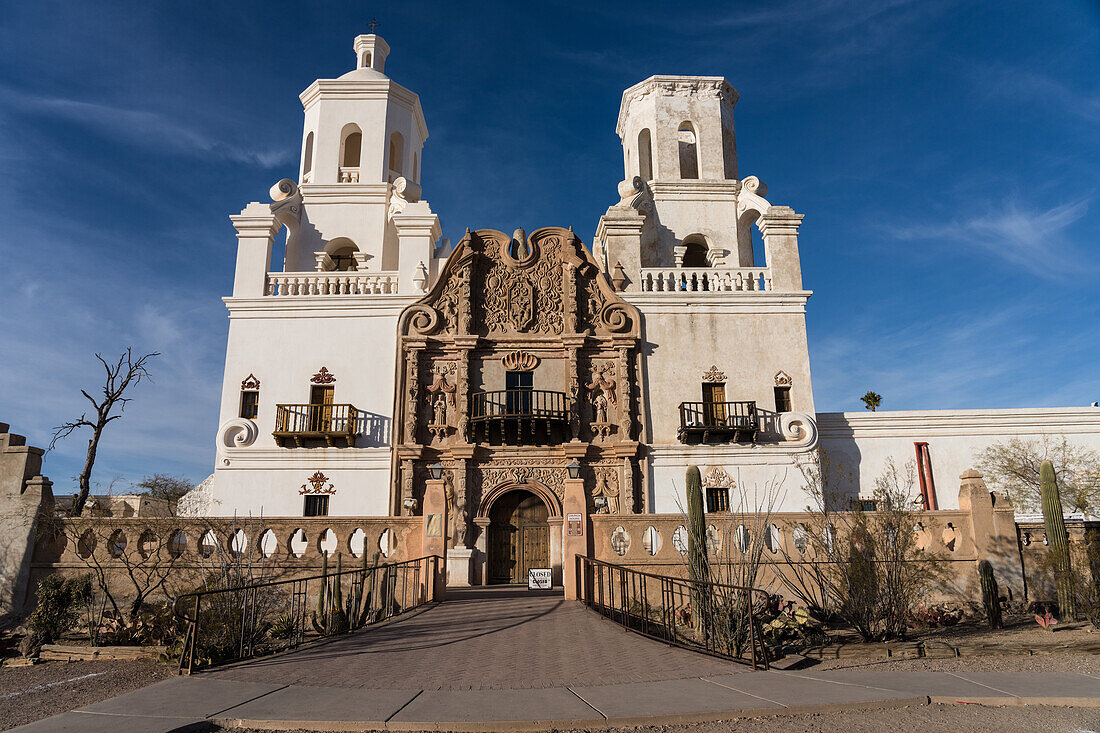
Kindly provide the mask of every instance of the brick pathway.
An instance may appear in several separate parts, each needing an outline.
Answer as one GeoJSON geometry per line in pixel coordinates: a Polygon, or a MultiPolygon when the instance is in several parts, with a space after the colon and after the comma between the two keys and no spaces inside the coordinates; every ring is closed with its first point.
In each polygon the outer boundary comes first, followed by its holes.
{"type": "Polygon", "coordinates": [[[538,595],[523,588],[494,587],[456,590],[449,588],[447,601],[398,622],[343,637],[294,652],[204,673],[203,677],[240,681],[350,688],[452,690],[549,688],[577,685],[602,685],[690,678],[745,672],[751,668],[669,646],[627,631],[559,595],[538,595]]]}

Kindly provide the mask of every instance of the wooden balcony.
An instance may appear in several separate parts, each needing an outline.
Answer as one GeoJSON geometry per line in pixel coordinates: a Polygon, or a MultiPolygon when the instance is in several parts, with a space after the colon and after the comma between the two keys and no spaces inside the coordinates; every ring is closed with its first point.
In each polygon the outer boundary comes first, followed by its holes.
{"type": "Polygon", "coordinates": [[[285,447],[290,443],[297,447],[303,447],[307,441],[318,441],[323,440],[328,447],[352,447],[357,431],[358,413],[355,407],[349,404],[278,404],[277,408],[275,429],[273,435],[280,446],[285,447]]]}
{"type": "Polygon", "coordinates": [[[703,443],[755,442],[759,429],[759,423],[755,401],[739,401],[737,402],[684,402],[679,405],[680,423],[678,439],[685,444],[703,443]]]}
{"type": "Polygon", "coordinates": [[[515,444],[555,444],[567,441],[569,414],[567,397],[564,393],[544,390],[519,389],[473,393],[471,401],[471,420],[474,439],[492,443],[515,444]]]}

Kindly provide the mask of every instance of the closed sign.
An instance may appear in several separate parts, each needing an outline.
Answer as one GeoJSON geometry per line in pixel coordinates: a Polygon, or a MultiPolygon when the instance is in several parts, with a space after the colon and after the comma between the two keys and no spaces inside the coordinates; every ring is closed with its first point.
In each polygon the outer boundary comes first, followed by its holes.
{"type": "Polygon", "coordinates": [[[529,569],[528,585],[529,589],[552,589],[552,574],[551,569],[535,568],[529,569]]]}

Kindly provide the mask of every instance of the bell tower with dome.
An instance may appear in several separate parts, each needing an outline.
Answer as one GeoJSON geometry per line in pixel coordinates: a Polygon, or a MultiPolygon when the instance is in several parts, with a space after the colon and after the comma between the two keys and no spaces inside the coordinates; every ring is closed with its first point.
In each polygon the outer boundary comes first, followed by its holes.
{"type": "MultiPolygon", "coordinates": [[[[299,179],[302,198],[307,214],[295,232],[292,227],[286,249],[286,271],[323,269],[385,271],[401,269],[396,227],[388,219],[392,189],[407,201],[419,199],[421,155],[428,133],[418,96],[384,74],[390,47],[380,35],[359,35],[354,42],[356,68],[335,79],[316,79],[300,96],[305,114],[299,179]]],[[[417,260],[427,266],[429,253],[417,260]]]]}

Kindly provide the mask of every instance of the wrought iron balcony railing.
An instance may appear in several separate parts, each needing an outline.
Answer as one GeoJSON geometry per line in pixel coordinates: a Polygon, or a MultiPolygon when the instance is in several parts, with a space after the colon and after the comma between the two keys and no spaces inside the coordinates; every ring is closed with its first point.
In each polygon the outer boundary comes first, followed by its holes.
{"type": "Polygon", "coordinates": [[[273,434],[279,446],[284,446],[291,441],[298,447],[302,447],[304,441],[310,439],[324,440],[329,447],[336,445],[341,440],[346,448],[351,446],[357,433],[358,412],[355,407],[349,404],[278,404],[277,408],[275,429],[273,434]]]}
{"type": "Polygon", "coordinates": [[[479,430],[483,439],[490,442],[496,437],[502,442],[509,443],[513,442],[528,443],[540,440],[543,432],[547,442],[552,442],[557,437],[564,440],[569,418],[567,396],[561,392],[527,389],[512,389],[473,393],[471,401],[471,420],[476,436],[479,430]]]}
{"type": "Polygon", "coordinates": [[[759,423],[755,401],[736,401],[734,402],[682,402],[679,407],[680,416],[679,439],[685,443],[736,442],[755,441],[759,430],[759,423]]]}

